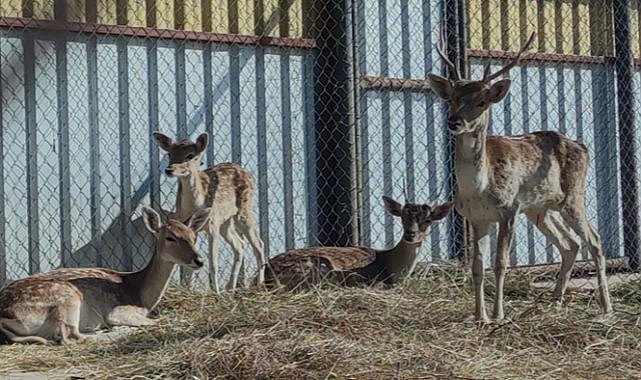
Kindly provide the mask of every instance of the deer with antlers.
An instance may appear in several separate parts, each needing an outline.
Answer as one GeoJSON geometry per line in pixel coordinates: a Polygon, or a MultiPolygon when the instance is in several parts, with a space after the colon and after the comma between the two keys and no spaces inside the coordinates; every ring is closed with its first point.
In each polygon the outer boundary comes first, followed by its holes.
{"type": "MultiPolygon", "coordinates": [[[[169,155],[169,165],[165,171],[166,176],[178,178],[178,188],[176,202],[176,218],[182,220],[201,208],[208,207],[212,210],[208,226],[203,229],[209,237],[209,262],[210,266],[209,277],[210,286],[216,293],[220,292],[217,273],[218,269],[218,257],[217,244],[220,234],[232,248],[234,255],[231,277],[227,285],[228,289],[235,290],[238,283],[239,275],[243,267],[243,251],[246,245],[250,244],[255,255],[258,271],[258,285],[262,285],[264,278],[264,269],[265,261],[263,243],[259,235],[258,224],[253,212],[253,199],[256,186],[252,173],[235,163],[221,163],[200,171],[199,166],[208,143],[208,133],[203,133],[193,142],[188,140],[176,141],[160,132],[154,132],[153,136],[158,146],[169,155]]],[[[181,285],[190,286],[192,274],[187,267],[181,274],[181,285]]]]}
{"type": "Polygon", "coordinates": [[[496,73],[491,74],[489,63],[481,80],[467,80],[462,78],[457,68],[444,53],[444,32],[441,24],[441,38],[437,50],[443,61],[452,69],[453,81],[431,73],[427,77],[434,92],[448,103],[447,129],[455,138],[455,169],[457,188],[454,199],[456,210],[470,222],[472,229],[472,269],[475,292],[475,317],[477,321],[489,322],[485,309],[483,285],[484,277],[483,256],[489,249],[489,224],[498,223],[497,253],[494,266],[496,282],[493,318],[499,320],[504,319],[503,292],[508,256],[514,237],[514,223],[516,215],[522,213],[556,246],[561,255],[561,266],[553,296],[561,303],[580,245],[571,232],[572,230],[589,249],[597,269],[600,306],[605,314],[612,311],[605,268],[606,264],[599,235],[587,219],[585,205],[585,183],[589,162],[588,151],[585,145],[554,131],[541,131],[515,136],[488,136],[491,105],[500,102],[507,93],[511,83],[509,79],[491,82],[506,73],[518,63],[523,52],[529,48],[534,39],[534,32],[513,59],[496,73]]]}

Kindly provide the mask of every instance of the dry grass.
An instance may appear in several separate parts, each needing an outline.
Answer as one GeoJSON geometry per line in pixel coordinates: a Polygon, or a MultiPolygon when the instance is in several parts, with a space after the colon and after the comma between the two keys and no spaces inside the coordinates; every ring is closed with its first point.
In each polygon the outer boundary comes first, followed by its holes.
{"type": "Polygon", "coordinates": [[[255,291],[219,296],[206,293],[190,293],[173,288],[162,303],[158,325],[110,342],[92,342],[64,347],[14,345],[0,347],[0,374],[15,370],[32,371],[66,369],[90,378],[219,378],[242,379],[301,378],[413,379],[422,378],[632,378],[641,376],[641,282],[628,283],[613,292],[616,314],[600,321],[594,293],[569,293],[565,307],[557,308],[551,303],[549,294],[534,289],[527,274],[511,274],[507,279],[506,306],[507,322],[479,327],[472,320],[473,300],[468,272],[452,267],[431,267],[428,274],[393,289],[339,289],[328,287],[311,292],[275,294],[255,291]]]}

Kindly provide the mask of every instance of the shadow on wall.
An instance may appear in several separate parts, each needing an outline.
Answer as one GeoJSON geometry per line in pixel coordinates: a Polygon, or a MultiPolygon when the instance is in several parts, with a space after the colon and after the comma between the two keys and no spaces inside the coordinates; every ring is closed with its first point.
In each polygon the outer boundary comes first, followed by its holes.
{"type": "MultiPolygon", "coordinates": [[[[126,229],[127,233],[123,234],[123,228],[121,222],[122,214],[118,215],[101,235],[93,239],[72,253],[65,263],[67,267],[88,267],[97,266],[119,270],[137,270],[143,267],[151,257],[155,246],[155,237],[146,227],[141,216],[136,213],[126,229]]],[[[172,213],[161,208],[160,213],[164,220],[172,213]]]]}

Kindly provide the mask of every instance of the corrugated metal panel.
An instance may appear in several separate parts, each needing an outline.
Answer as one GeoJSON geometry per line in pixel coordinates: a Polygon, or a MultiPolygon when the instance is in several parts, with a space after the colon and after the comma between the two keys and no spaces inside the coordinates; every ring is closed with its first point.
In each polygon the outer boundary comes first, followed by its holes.
{"type": "MultiPolygon", "coordinates": [[[[5,239],[7,272],[14,278],[26,275],[28,270],[46,270],[60,265],[61,235],[61,216],[70,214],[69,236],[72,252],[70,265],[95,265],[100,258],[102,265],[122,269],[141,266],[146,260],[153,242],[137,216],[132,215],[132,196],[148,185],[150,173],[159,173],[159,165],[152,165],[150,151],[158,151],[148,135],[152,123],[168,135],[177,136],[179,92],[183,93],[185,120],[181,128],[191,139],[207,129],[211,132],[212,162],[228,161],[236,155],[250,171],[265,181],[260,205],[256,202],[255,211],[269,210],[261,228],[275,252],[308,243],[309,193],[307,161],[310,147],[303,117],[308,87],[303,78],[303,57],[291,51],[286,55],[264,50],[264,66],[256,66],[256,49],[242,48],[234,61],[229,48],[219,47],[207,50],[198,44],[184,45],[184,89],[176,89],[176,43],[163,43],[155,50],[143,41],[130,40],[125,44],[120,39],[71,36],[76,40],[66,42],[66,65],[59,66],[54,41],[33,39],[34,67],[29,81],[25,81],[23,44],[20,39],[1,37],[3,75],[1,81],[3,89],[2,118],[3,127],[2,154],[4,178],[3,203],[13,205],[4,209],[7,230],[5,239]],[[68,118],[69,142],[58,142],[60,124],[59,107],[65,103],[56,80],[62,70],[67,77],[68,118]],[[205,52],[209,52],[211,125],[205,126],[205,52]],[[68,143],[68,189],[62,190],[59,161],[63,156],[58,149],[68,143]],[[238,70],[238,100],[232,103],[230,81],[234,62],[238,70]],[[257,84],[264,93],[264,123],[257,123],[257,84]],[[62,214],[59,196],[69,193],[69,211],[62,214]],[[27,145],[36,156],[27,175],[27,145]],[[33,118],[33,129],[27,144],[26,116],[33,118]],[[24,90],[34,91],[32,102],[27,102],[24,90]],[[238,130],[230,129],[231,119],[238,119],[238,130]],[[98,218],[92,241],[92,221],[97,214],[98,218]],[[263,157],[259,157],[257,149],[262,138],[263,157]],[[158,70],[154,75],[147,75],[150,68],[158,70]],[[39,191],[30,193],[28,184],[39,191]],[[30,209],[34,219],[26,217],[30,209]],[[92,212],[92,202],[98,207],[92,212]]],[[[155,176],[160,182],[162,208],[172,211],[175,200],[176,180],[155,176]]],[[[226,244],[219,244],[221,263],[231,262],[231,253],[226,244]]],[[[144,194],[141,201],[147,205],[151,200],[144,194]]],[[[205,239],[201,239],[201,250],[205,252],[205,239]]],[[[247,267],[254,268],[254,261],[249,259],[247,267]]]]}

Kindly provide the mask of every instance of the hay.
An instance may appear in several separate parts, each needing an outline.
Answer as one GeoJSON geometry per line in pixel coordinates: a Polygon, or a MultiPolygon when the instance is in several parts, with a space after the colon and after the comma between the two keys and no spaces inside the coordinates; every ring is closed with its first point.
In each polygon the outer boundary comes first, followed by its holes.
{"type": "MultiPolygon", "coordinates": [[[[468,272],[452,266],[431,266],[427,272],[393,289],[374,288],[338,289],[330,286],[304,293],[270,293],[249,290],[222,296],[171,289],[160,307],[158,324],[110,342],[93,342],[63,346],[38,346],[16,345],[0,347],[0,374],[10,371],[57,371],[89,378],[227,378],[231,379],[316,378],[388,379],[451,378],[471,379],[484,378],[632,378],[641,376],[641,330],[640,323],[641,281],[624,284],[613,292],[616,313],[605,320],[599,320],[595,294],[589,292],[568,294],[564,307],[553,306],[549,293],[534,289],[527,273],[509,273],[506,285],[506,314],[510,319],[502,323],[479,327],[472,321],[473,299],[468,272]]],[[[492,293],[492,283],[488,281],[488,296],[492,293]]]]}

